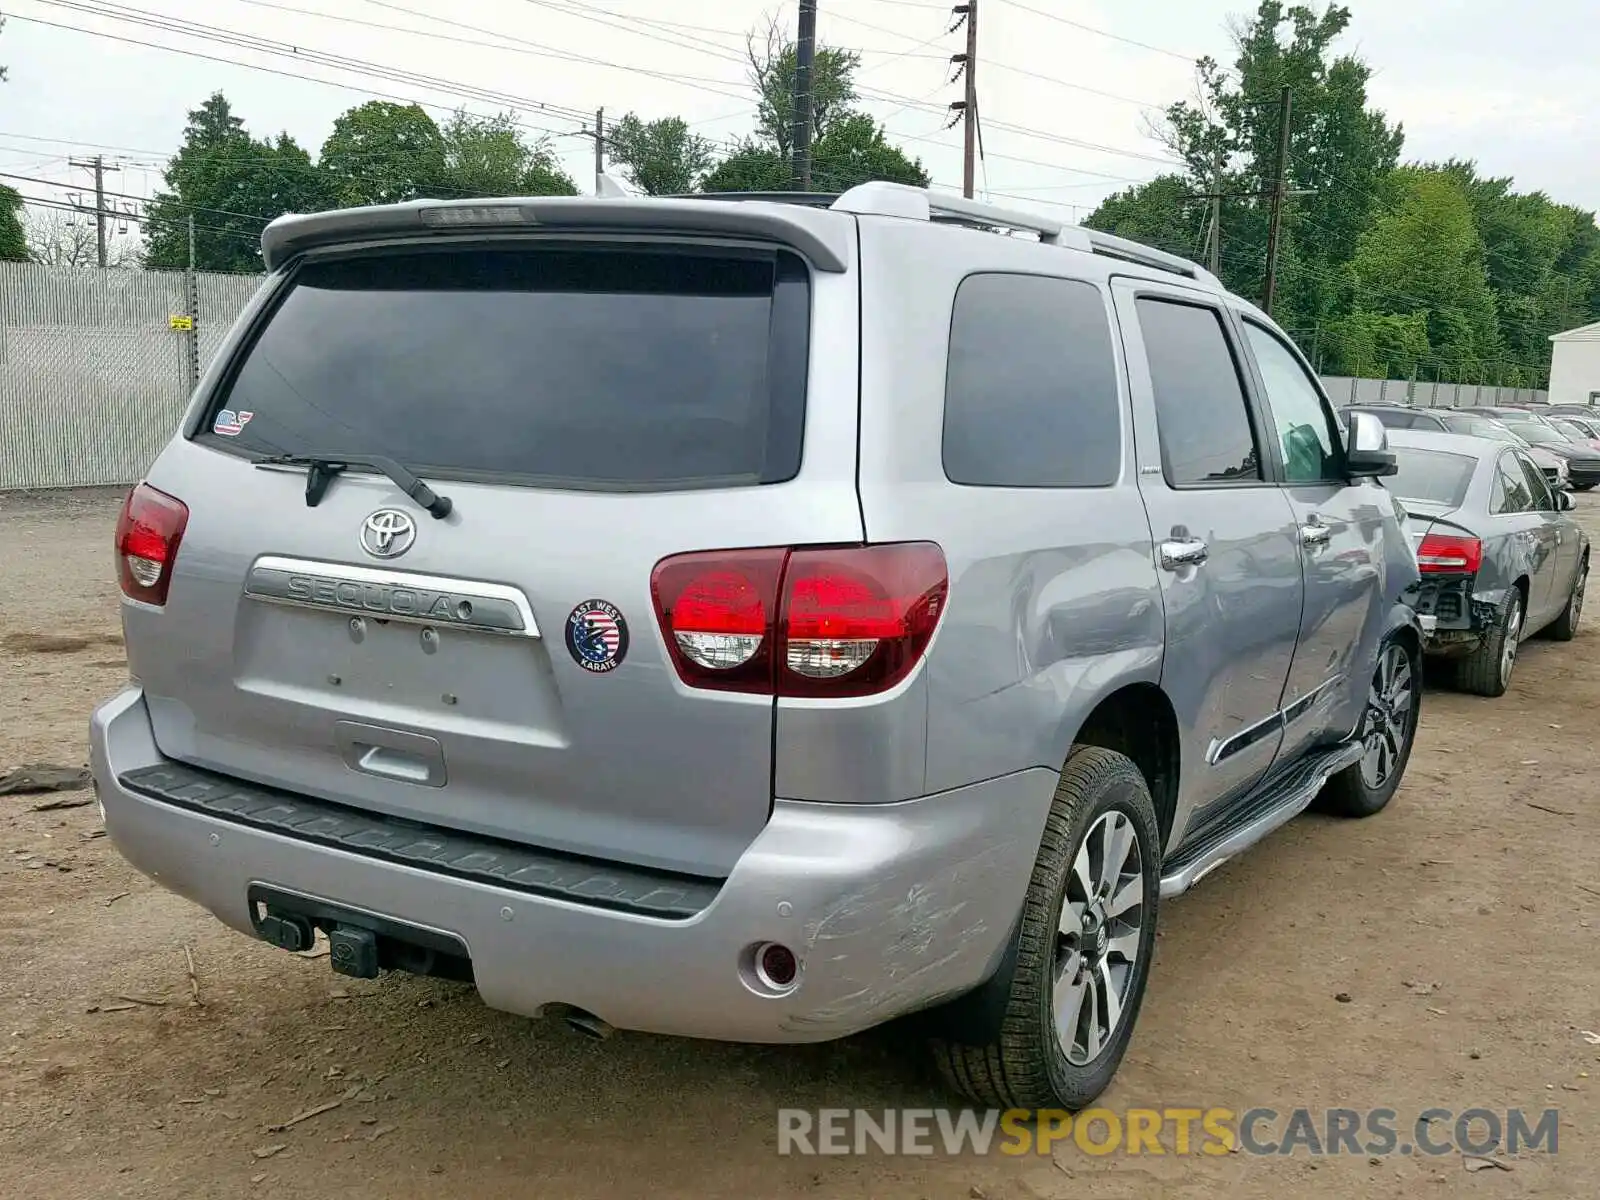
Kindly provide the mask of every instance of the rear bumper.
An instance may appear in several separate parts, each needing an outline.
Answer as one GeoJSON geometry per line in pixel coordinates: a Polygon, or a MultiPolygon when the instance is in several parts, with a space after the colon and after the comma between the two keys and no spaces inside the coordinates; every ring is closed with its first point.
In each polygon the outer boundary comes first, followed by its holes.
{"type": "Polygon", "coordinates": [[[166,888],[194,901],[243,934],[255,935],[246,894],[253,885],[421,927],[459,939],[470,951],[476,988],[492,1008],[536,1017],[549,1005],[574,1005],[622,1029],[710,1039],[757,1042],[816,1042],[846,1036],[967,991],[990,976],[1002,957],[1029,878],[1055,785],[1056,773],[1039,768],[919,800],[884,805],[835,805],[777,801],[770,821],[705,907],[686,919],[666,919],[544,896],[381,859],[175,805],[132,790],[119,777],[162,764],[142,694],[134,687],[102,705],[91,722],[91,762],[109,836],[128,862],[166,888]],[[745,968],[749,948],[768,939],[788,945],[800,959],[799,982],[784,996],[764,994],[745,968]]]}

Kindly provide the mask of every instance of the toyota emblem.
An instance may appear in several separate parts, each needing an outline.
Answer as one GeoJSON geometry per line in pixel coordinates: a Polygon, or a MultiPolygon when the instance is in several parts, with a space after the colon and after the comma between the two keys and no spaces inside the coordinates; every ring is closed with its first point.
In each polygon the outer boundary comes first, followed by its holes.
{"type": "Polygon", "coordinates": [[[360,533],[361,546],[371,555],[380,558],[395,558],[408,551],[416,539],[416,526],[412,517],[403,511],[396,509],[379,509],[365,518],[360,533]]]}

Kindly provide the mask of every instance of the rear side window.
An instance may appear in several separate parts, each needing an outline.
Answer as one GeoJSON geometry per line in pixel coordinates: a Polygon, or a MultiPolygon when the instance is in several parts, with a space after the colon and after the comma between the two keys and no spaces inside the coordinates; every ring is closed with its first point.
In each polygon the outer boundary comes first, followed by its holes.
{"type": "Polygon", "coordinates": [[[943,433],[943,461],[946,477],[956,484],[1007,487],[1104,487],[1116,482],[1121,468],[1121,412],[1108,313],[1102,293],[1090,283],[1009,273],[982,273],[967,277],[956,291],[951,324],[943,433]]]}
{"type": "Polygon", "coordinates": [[[809,282],[804,266],[794,256],[567,246],[383,253],[304,265],[214,404],[201,440],[253,453],[380,453],[436,477],[498,479],[558,488],[640,490],[779,482],[799,472],[809,337],[809,282]]]}
{"type": "Polygon", "coordinates": [[[1164,473],[1173,486],[1217,485],[1254,482],[1263,479],[1259,451],[1238,367],[1223,328],[1221,316],[1214,308],[1142,297],[1136,304],[1152,380],[1164,473]]]}

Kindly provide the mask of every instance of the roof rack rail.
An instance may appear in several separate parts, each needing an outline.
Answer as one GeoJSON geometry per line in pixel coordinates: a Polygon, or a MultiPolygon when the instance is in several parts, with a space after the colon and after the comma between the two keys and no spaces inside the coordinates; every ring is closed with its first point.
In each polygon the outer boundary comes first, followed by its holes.
{"type": "Polygon", "coordinates": [[[666,199],[680,199],[738,201],[754,201],[782,203],[821,208],[830,208],[839,198],[839,193],[784,191],[727,191],[719,192],[669,194],[660,197],[666,199]]]}
{"type": "Polygon", "coordinates": [[[1081,250],[1188,277],[1220,288],[1224,286],[1211,272],[1190,260],[1122,237],[1065,223],[1052,218],[918,187],[875,180],[853,187],[830,205],[831,209],[863,215],[895,216],[917,220],[948,222],[980,227],[997,227],[1034,232],[1042,243],[1081,250]]]}

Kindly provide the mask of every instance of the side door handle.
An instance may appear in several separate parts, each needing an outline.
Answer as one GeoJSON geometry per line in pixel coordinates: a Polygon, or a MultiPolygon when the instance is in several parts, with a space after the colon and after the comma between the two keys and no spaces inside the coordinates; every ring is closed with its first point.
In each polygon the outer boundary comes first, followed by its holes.
{"type": "Polygon", "coordinates": [[[1326,544],[1330,540],[1332,531],[1330,527],[1321,523],[1319,519],[1314,518],[1307,523],[1300,526],[1299,533],[1302,544],[1308,546],[1320,546],[1326,544]]]}
{"type": "Polygon", "coordinates": [[[1173,571],[1192,566],[1199,566],[1207,560],[1209,553],[1208,545],[1202,540],[1195,538],[1182,538],[1163,541],[1159,548],[1161,566],[1166,570],[1173,571]]]}

